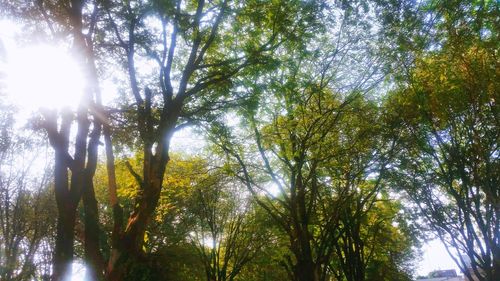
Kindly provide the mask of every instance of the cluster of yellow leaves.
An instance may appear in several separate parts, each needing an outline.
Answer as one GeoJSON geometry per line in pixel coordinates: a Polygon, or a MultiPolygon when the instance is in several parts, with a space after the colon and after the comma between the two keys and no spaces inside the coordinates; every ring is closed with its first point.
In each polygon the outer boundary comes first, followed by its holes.
{"type": "MultiPolygon", "coordinates": [[[[209,176],[208,165],[205,159],[197,157],[184,156],[173,154],[166,170],[163,183],[163,187],[155,218],[159,222],[167,213],[180,211],[181,205],[186,203],[186,200],[191,197],[195,187],[204,182],[209,176]]],[[[115,164],[117,183],[117,194],[121,203],[127,205],[133,204],[135,198],[140,195],[140,187],[138,183],[127,167],[127,162],[133,168],[136,173],[140,174],[142,170],[141,162],[143,157],[141,153],[138,153],[132,157],[118,159],[115,164]]],[[[100,198],[100,202],[108,202],[107,177],[105,165],[100,165],[96,173],[94,180],[96,188],[97,197],[100,198]]]]}
{"type": "MultiPolygon", "coordinates": [[[[328,91],[315,89],[309,92],[297,102],[290,106],[286,110],[275,115],[274,120],[261,128],[263,148],[267,150],[271,149],[277,153],[280,158],[293,159],[305,154],[311,159],[324,157],[326,151],[335,151],[342,150],[353,144],[358,145],[359,150],[370,147],[366,143],[362,143],[360,135],[364,134],[365,129],[377,130],[376,113],[376,106],[366,100],[360,95],[353,94],[340,100],[340,96],[328,91]]],[[[363,140],[370,141],[369,137],[363,140]]]]}
{"type": "Polygon", "coordinates": [[[209,172],[207,166],[207,162],[203,159],[199,157],[184,157],[173,154],[171,158],[170,162],[166,170],[161,197],[156,213],[156,220],[161,221],[166,214],[170,212],[177,212],[186,202],[192,195],[196,187],[209,177],[209,172]]]}
{"type": "Polygon", "coordinates": [[[448,120],[471,109],[471,106],[480,107],[489,103],[495,104],[498,100],[500,92],[499,68],[495,53],[476,45],[462,52],[442,52],[425,56],[417,60],[414,68],[411,73],[411,85],[398,97],[400,106],[403,106],[405,115],[411,119],[421,116],[430,117],[437,127],[445,126],[448,120]]]}

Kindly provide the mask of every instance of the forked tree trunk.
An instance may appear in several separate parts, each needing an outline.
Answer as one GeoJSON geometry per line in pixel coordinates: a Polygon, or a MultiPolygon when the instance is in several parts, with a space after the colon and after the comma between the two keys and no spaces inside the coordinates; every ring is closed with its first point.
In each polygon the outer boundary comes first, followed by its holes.
{"type": "MultiPolygon", "coordinates": [[[[119,232],[113,235],[113,247],[111,256],[107,268],[108,280],[113,281],[119,281],[124,280],[125,274],[130,271],[129,265],[134,262],[141,259],[143,254],[144,237],[147,226],[157,206],[160,196],[161,186],[161,182],[157,179],[149,184],[144,184],[143,195],[138,205],[133,214],[129,217],[128,222],[123,231],[115,230],[119,232]]],[[[116,209],[115,225],[121,225],[119,216],[122,211],[118,204],[113,208],[116,209]]]]}
{"type": "Polygon", "coordinates": [[[55,165],[54,169],[55,185],[55,194],[58,213],[56,240],[53,265],[54,265],[53,277],[54,281],[64,281],[71,276],[71,263],[73,262],[75,231],[75,223],[78,203],[81,197],[82,189],[84,185],[85,171],[86,141],[88,130],[88,122],[84,116],[83,109],[80,108],[74,159],[68,154],[69,144],[69,129],[71,125],[72,117],[70,114],[65,114],[62,119],[60,131],[57,128],[57,118],[54,112],[46,115],[46,128],[51,145],[55,151],[55,165]],[[71,170],[71,180],[69,180],[69,173],[71,170]]]}
{"type": "Polygon", "coordinates": [[[53,281],[63,280],[71,275],[71,266],[73,259],[74,250],[73,246],[74,240],[74,230],[76,215],[76,208],[78,201],[78,195],[71,188],[69,182],[69,174],[68,169],[71,164],[72,160],[68,153],[69,139],[69,130],[72,119],[71,115],[67,113],[63,114],[60,129],[58,129],[57,117],[55,112],[45,112],[45,126],[49,139],[51,145],[55,152],[54,181],[54,188],[58,213],[55,247],[53,263],[53,281]]]}
{"type": "MultiPolygon", "coordinates": [[[[73,119],[73,113],[64,113],[59,127],[56,112],[49,112],[45,114],[45,127],[51,145],[55,152],[55,193],[58,212],[56,243],[53,265],[53,281],[66,281],[71,275],[71,265],[73,261],[74,249],[75,223],[78,204],[83,194],[84,198],[85,222],[85,255],[87,260],[91,261],[89,265],[90,277],[95,280],[100,279],[103,265],[98,242],[98,227],[97,204],[94,193],[92,181],[95,172],[97,160],[97,150],[101,127],[99,117],[91,108],[94,100],[95,88],[92,80],[88,78],[85,92],[76,114],[77,131],[74,143],[74,153],[71,157],[69,147],[70,129],[73,119]],[[91,122],[89,119],[89,113],[94,115],[93,130],[88,141],[91,122]],[[69,181],[69,172],[71,172],[71,178],[69,181]]],[[[83,28],[82,11],[84,3],[80,0],[71,0],[68,12],[69,21],[72,28],[74,54],[81,60],[86,76],[89,70],[89,46],[82,32],[83,28]]]]}

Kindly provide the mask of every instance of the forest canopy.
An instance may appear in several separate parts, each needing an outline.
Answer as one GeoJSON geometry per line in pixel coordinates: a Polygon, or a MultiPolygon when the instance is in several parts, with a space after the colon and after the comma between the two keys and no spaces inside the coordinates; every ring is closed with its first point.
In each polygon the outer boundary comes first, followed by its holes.
{"type": "Polygon", "coordinates": [[[353,1],[301,0],[127,0],[1,0],[0,9],[1,23],[12,29],[6,38],[0,37],[0,280],[97,280],[316,281],[415,281],[422,245],[431,239],[440,239],[465,280],[500,281],[500,218],[499,47],[500,6],[497,1],[385,0],[353,1]],[[15,51],[29,47],[38,52],[33,57],[15,51]]]}

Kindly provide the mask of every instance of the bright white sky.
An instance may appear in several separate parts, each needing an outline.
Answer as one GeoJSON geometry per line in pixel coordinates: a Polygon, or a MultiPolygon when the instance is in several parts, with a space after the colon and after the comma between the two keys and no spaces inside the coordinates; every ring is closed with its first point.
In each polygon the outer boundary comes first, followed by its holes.
{"type": "Polygon", "coordinates": [[[418,275],[427,275],[431,271],[436,270],[455,269],[458,274],[462,274],[459,269],[451,258],[448,254],[444,245],[440,240],[433,240],[428,242],[424,245],[422,250],[423,252],[422,260],[419,265],[417,272],[418,275]]]}
{"type": "MultiPolygon", "coordinates": [[[[82,94],[83,80],[80,70],[74,61],[64,49],[47,45],[34,45],[24,46],[16,45],[14,34],[19,31],[19,27],[3,19],[0,23],[0,71],[6,74],[7,93],[10,99],[16,103],[25,114],[35,111],[42,107],[53,108],[61,108],[65,106],[74,106],[82,94]],[[6,61],[1,61],[2,56],[6,57],[6,61]],[[6,54],[1,54],[3,49],[6,54]]],[[[441,241],[434,240],[424,245],[423,250],[423,256],[418,268],[417,275],[427,275],[430,271],[440,269],[455,269],[459,272],[453,261],[448,255],[441,241]]],[[[186,132],[181,132],[174,141],[173,145],[187,142],[196,144],[196,140],[190,140],[193,134],[186,132]]],[[[83,280],[83,271],[80,263],[75,268],[77,273],[71,281],[83,280]]]]}
{"type": "Polygon", "coordinates": [[[6,21],[0,21],[0,38],[3,45],[5,62],[4,60],[1,70],[7,74],[6,81],[7,92],[9,96],[19,107],[22,111],[34,111],[40,108],[61,108],[67,106],[74,107],[77,103],[81,96],[83,91],[83,80],[81,72],[79,68],[75,62],[63,48],[40,44],[36,45],[19,46],[15,43],[14,36],[18,28],[14,25],[6,21]]]}

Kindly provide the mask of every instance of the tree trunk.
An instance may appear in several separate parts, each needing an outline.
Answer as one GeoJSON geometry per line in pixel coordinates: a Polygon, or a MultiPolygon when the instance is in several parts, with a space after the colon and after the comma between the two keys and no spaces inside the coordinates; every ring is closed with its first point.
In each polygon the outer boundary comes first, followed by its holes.
{"type": "Polygon", "coordinates": [[[311,259],[305,258],[307,259],[298,260],[296,265],[295,266],[294,273],[296,281],[319,281],[319,276],[315,265],[312,261],[311,259]]]}
{"type": "Polygon", "coordinates": [[[160,192],[160,186],[149,187],[144,189],[144,195],[139,204],[138,207],[130,217],[127,225],[122,235],[114,239],[112,254],[108,263],[108,279],[111,281],[119,281],[124,280],[125,275],[130,271],[129,265],[142,257],[145,231],[151,217],[158,203],[160,192]],[[146,190],[150,190],[150,192],[146,192],[146,190]]]}
{"type": "Polygon", "coordinates": [[[73,259],[74,250],[73,246],[74,240],[74,231],[76,215],[76,203],[69,188],[68,175],[68,163],[65,155],[67,151],[70,119],[68,116],[64,116],[60,132],[57,132],[57,122],[55,118],[55,114],[48,114],[46,117],[47,130],[51,144],[55,151],[54,179],[56,203],[57,204],[58,214],[54,256],[53,263],[53,281],[63,281],[71,275],[71,267],[73,259]]]}
{"type": "MultiPolygon", "coordinates": [[[[112,252],[112,256],[108,262],[107,273],[109,280],[114,281],[123,280],[124,275],[130,271],[129,265],[135,261],[140,260],[143,256],[144,235],[148,224],[159,202],[165,170],[169,160],[168,154],[169,150],[170,140],[174,132],[177,121],[180,111],[180,104],[173,107],[164,108],[163,110],[167,116],[162,123],[161,127],[154,135],[149,124],[144,125],[149,130],[141,133],[142,137],[145,141],[143,169],[142,177],[131,170],[135,177],[142,191],[141,197],[137,199],[136,207],[128,219],[127,225],[120,235],[116,235],[113,244],[115,248],[112,252]],[[153,153],[153,144],[149,139],[155,137],[161,140],[153,153]]],[[[142,124],[140,120],[148,120],[147,116],[139,116],[139,123],[142,124]]],[[[107,152],[111,159],[113,159],[112,153],[107,152]]],[[[140,114],[152,114],[144,112],[140,114]]],[[[115,221],[116,226],[120,224],[115,221]]],[[[106,130],[105,135],[109,133],[106,130]]]]}
{"type": "Polygon", "coordinates": [[[492,250],[493,254],[493,265],[492,280],[500,280],[500,247],[499,247],[496,245],[495,245],[492,250]]]}
{"type": "Polygon", "coordinates": [[[98,207],[97,201],[95,195],[93,180],[97,166],[99,140],[101,136],[102,127],[102,121],[101,96],[97,76],[97,71],[91,50],[91,45],[86,49],[89,60],[87,63],[87,71],[89,78],[87,82],[92,90],[87,93],[89,100],[95,94],[96,105],[92,112],[94,116],[93,127],[87,149],[87,162],[83,177],[83,189],[82,194],[85,217],[85,258],[87,262],[87,268],[86,272],[87,276],[86,280],[103,280],[105,272],[105,263],[101,252],[99,235],[100,233],[98,207]]]}
{"type": "Polygon", "coordinates": [[[86,280],[91,280],[93,281],[102,280],[104,275],[104,261],[100,251],[99,238],[100,229],[99,228],[99,223],[97,203],[92,182],[92,177],[88,177],[86,186],[83,192],[83,201],[85,217],[84,216],[85,226],[85,236],[84,240],[85,250],[84,248],[87,265],[86,272],[87,277],[86,280]]]}
{"type": "MultiPolygon", "coordinates": [[[[56,111],[49,112],[45,115],[46,119],[45,124],[50,143],[55,152],[55,165],[54,169],[55,187],[55,193],[58,212],[57,232],[53,266],[53,281],[65,281],[71,278],[72,265],[74,252],[74,243],[76,210],[82,194],[82,189],[85,184],[85,162],[87,146],[87,140],[90,122],[88,119],[88,104],[80,104],[77,111],[77,121],[78,127],[74,147],[74,157],[72,158],[69,153],[69,145],[70,129],[73,118],[73,114],[70,112],[63,113],[60,129],[58,131],[58,120],[56,111]],[[71,171],[71,181],[68,181],[69,177],[69,171],[71,171]]],[[[71,0],[68,12],[71,27],[73,28],[73,48],[76,55],[79,56],[83,54],[86,46],[84,37],[82,33],[82,12],[83,2],[80,0],[71,0]]],[[[87,96],[86,100],[92,100],[92,96],[87,96]]]]}
{"type": "Polygon", "coordinates": [[[297,228],[295,231],[295,236],[297,237],[292,237],[292,242],[293,252],[296,259],[296,263],[293,268],[293,273],[295,281],[320,281],[319,267],[314,261],[311,249],[309,236],[307,229],[297,228]]]}
{"type": "Polygon", "coordinates": [[[65,281],[69,279],[72,273],[72,266],[74,250],[73,246],[74,240],[74,231],[76,215],[76,209],[69,203],[65,209],[60,211],[57,223],[57,234],[55,244],[53,275],[53,281],[65,281]]]}

